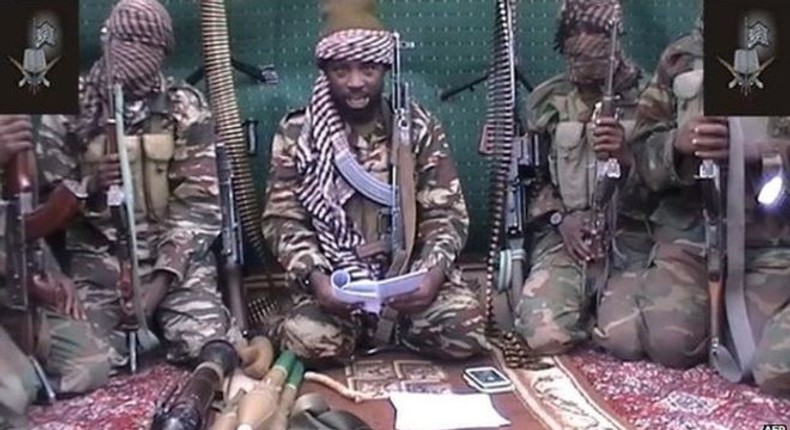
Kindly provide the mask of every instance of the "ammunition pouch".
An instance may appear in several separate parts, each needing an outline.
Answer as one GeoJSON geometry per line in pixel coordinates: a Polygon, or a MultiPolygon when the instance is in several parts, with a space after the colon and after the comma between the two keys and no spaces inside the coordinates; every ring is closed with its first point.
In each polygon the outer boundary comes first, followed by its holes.
{"type": "Polygon", "coordinates": [[[147,199],[146,204],[150,211],[149,215],[158,221],[163,220],[167,214],[168,205],[170,196],[170,189],[168,177],[169,166],[174,154],[175,144],[173,135],[169,133],[160,133],[156,134],[146,134],[142,136],[142,144],[146,160],[144,167],[144,176],[146,195],[147,199]]]}
{"type": "Polygon", "coordinates": [[[567,121],[558,123],[555,134],[556,159],[554,165],[554,181],[559,190],[563,203],[568,210],[581,210],[589,207],[596,173],[594,167],[595,155],[590,145],[585,145],[584,138],[586,124],[578,121],[567,121]]]}
{"type": "MultiPolygon", "coordinates": [[[[156,133],[151,134],[124,136],[124,143],[126,147],[134,183],[136,211],[158,221],[166,216],[168,203],[170,196],[170,189],[168,177],[169,164],[172,159],[175,149],[175,140],[171,133],[156,133]]],[[[98,170],[98,166],[105,152],[106,140],[105,135],[98,135],[88,146],[86,151],[83,155],[83,170],[86,176],[92,175],[98,170]]]]}

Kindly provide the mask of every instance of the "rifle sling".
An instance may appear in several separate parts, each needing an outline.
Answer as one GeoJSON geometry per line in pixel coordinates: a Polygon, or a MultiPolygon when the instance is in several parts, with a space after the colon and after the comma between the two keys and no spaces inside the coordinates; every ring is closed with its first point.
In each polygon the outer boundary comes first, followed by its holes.
{"type": "Polygon", "coordinates": [[[744,260],[745,228],[745,163],[744,158],[746,140],[750,137],[744,132],[742,118],[730,117],[729,122],[730,135],[729,168],[727,187],[727,201],[726,206],[727,236],[726,240],[727,270],[724,296],[727,326],[731,335],[735,355],[728,350],[725,345],[720,345],[723,353],[713,353],[711,357],[713,364],[726,379],[736,382],[742,382],[752,379],[751,368],[756,345],[749,319],[746,302],[744,276],[745,267],[744,260]]]}

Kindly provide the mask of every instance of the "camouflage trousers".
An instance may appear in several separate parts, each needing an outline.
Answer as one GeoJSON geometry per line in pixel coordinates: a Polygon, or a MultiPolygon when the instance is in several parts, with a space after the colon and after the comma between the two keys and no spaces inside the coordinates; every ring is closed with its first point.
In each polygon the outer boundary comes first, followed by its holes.
{"type": "MultiPolygon", "coordinates": [[[[465,359],[481,353],[489,347],[484,334],[485,321],[480,302],[475,292],[465,284],[447,282],[433,304],[424,311],[409,315],[400,315],[397,330],[400,343],[407,348],[419,354],[440,359],[465,359]]],[[[303,294],[297,294],[294,307],[276,329],[274,338],[280,341],[280,349],[289,349],[306,362],[316,367],[345,363],[360,345],[371,337],[372,324],[365,324],[369,319],[351,317],[345,318],[324,312],[313,297],[303,294]]]]}
{"type": "Polygon", "coordinates": [[[705,251],[702,242],[705,233],[698,226],[688,231],[673,231],[663,228],[657,231],[657,241],[647,268],[639,270],[630,270],[608,284],[597,310],[597,325],[592,332],[594,341],[612,354],[626,360],[636,360],[646,357],[667,367],[684,368],[693,366],[705,360],[709,335],[710,314],[706,272],[705,251]]]}
{"type": "MultiPolygon", "coordinates": [[[[36,358],[41,364],[54,390],[59,394],[75,394],[87,392],[106,383],[109,375],[110,367],[106,351],[101,349],[88,322],[71,320],[55,313],[42,310],[38,316],[38,340],[35,354],[36,358]]],[[[4,328],[0,327],[0,388],[0,429],[11,428],[27,428],[25,410],[36,397],[42,386],[29,359],[15,343],[4,328]]],[[[11,323],[8,330],[14,330],[11,323]]]]}
{"type": "MultiPolygon", "coordinates": [[[[535,232],[530,257],[530,271],[524,283],[514,314],[514,327],[536,355],[551,355],[565,353],[574,346],[587,340],[593,319],[594,291],[586,291],[583,267],[566,251],[560,235],[553,229],[547,226],[535,232]]],[[[615,235],[616,246],[619,256],[613,264],[609,282],[628,267],[644,267],[653,242],[646,225],[640,222],[623,220],[615,235]]]]}
{"type": "Polygon", "coordinates": [[[747,309],[753,333],[757,344],[752,369],[756,384],[766,392],[790,397],[790,247],[781,248],[747,248],[745,255],[745,282],[747,309]]]}
{"type": "MultiPolygon", "coordinates": [[[[223,302],[217,287],[217,267],[214,253],[208,252],[205,256],[192,262],[181,283],[173,282],[153,314],[153,321],[149,322],[149,326],[165,344],[167,360],[174,363],[184,363],[196,359],[203,345],[211,339],[221,338],[234,342],[241,340],[241,334],[223,302]]],[[[126,334],[117,328],[122,314],[117,290],[118,270],[117,259],[107,254],[85,253],[73,253],[71,265],[74,279],[86,309],[87,314],[102,342],[109,348],[113,368],[125,366],[128,362],[129,351],[126,334]]],[[[153,277],[152,262],[140,261],[140,283],[143,293],[153,277]]]]}

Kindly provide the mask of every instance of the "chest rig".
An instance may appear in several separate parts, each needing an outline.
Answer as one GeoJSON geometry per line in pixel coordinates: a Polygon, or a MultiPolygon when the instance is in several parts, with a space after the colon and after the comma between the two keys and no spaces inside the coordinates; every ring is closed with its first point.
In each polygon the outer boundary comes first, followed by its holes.
{"type": "MultiPolygon", "coordinates": [[[[169,167],[175,151],[175,138],[169,114],[166,93],[160,93],[149,102],[151,115],[142,122],[139,132],[124,135],[123,140],[119,145],[125,145],[127,152],[134,183],[135,213],[155,222],[161,222],[167,215],[168,203],[170,196],[170,186],[168,176],[169,167]]],[[[102,133],[89,142],[80,160],[84,173],[91,174],[97,171],[99,163],[106,150],[106,135],[102,133]]]]}
{"type": "MultiPolygon", "coordinates": [[[[591,207],[597,177],[596,162],[596,155],[592,146],[593,137],[592,133],[594,126],[590,119],[591,115],[585,114],[590,110],[577,96],[571,95],[560,108],[561,120],[556,126],[554,143],[550,162],[553,183],[558,189],[564,205],[568,211],[585,210],[591,207]]],[[[635,124],[632,113],[619,120],[624,127],[626,139],[631,133],[635,124]]]]}

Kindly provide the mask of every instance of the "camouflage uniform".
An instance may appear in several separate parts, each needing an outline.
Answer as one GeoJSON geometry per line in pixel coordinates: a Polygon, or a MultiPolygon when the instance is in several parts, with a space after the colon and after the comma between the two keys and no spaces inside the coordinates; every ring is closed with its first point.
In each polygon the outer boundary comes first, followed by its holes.
{"type": "MultiPolygon", "coordinates": [[[[48,309],[36,308],[34,320],[38,328],[37,342],[35,356],[47,374],[54,390],[59,394],[69,394],[82,393],[99,387],[107,381],[110,369],[107,351],[100,348],[99,344],[88,322],[74,320],[48,309]]],[[[26,425],[24,415],[26,408],[35,398],[42,386],[29,360],[17,346],[9,333],[16,333],[15,327],[18,322],[4,316],[0,320],[0,383],[0,428],[13,425],[17,428],[26,425]]],[[[6,259],[5,228],[6,210],[5,202],[1,202],[0,207],[0,263],[4,269],[6,259]]],[[[52,270],[59,270],[53,256],[47,252],[46,265],[52,270]]],[[[5,288],[0,288],[0,304],[4,301],[5,288]]],[[[4,282],[4,273],[0,273],[0,285],[4,282]]],[[[0,306],[0,313],[7,313],[0,306]]]]}
{"type": "MultiPolygon", "coordinates": [[[[215,155],[214,126],[208,104],[200,92],[184,83],[168,81],[160,94],[168,107],[165,116],[150,115],[148,101],[125,105],[126,136],[164,135],[174,143],[168,151],[162,146],[144,144],[129,152],[134,170],[149,164],[157,175],[164,178],[167,191],[157,197],[135,177],[135,215],[141,288],[145,288],[157,271],[167,271],[175,277],[154,314],[154,320],[168,344],[167,359],[176,362],[196,358],[203,344],[212,337],[229,337],[236,341],[240,336],[217,289],[217,267],[214,254],[210,248],[220,231],[221,223],[215,155]]],[[[72,275],[86,306],[86,310],[96,330],[111,348],[113,366],[125,365],[128,352],[124,333],[116,329],[120,314],[117,285],[119,273],[117,258],[113,255],[111,245],[117,235],[102,196],[92,196],[84,213],[67,231],[66,246],[70,254],[72,275]]],[[[103,152],[104,134],[100,132],[93,142],[80,141],[73,132],[76,119],[64,116],[45,116],[43,120],[37,149],[42,185],[47,191],[64,179],[83,180],[91,175],[96,167],[97,155],[103,152]]]]}
{"type": "MultiPolygon", "coordinates": [[[[689,366],[705,359],[709,327],[710,304],[706,283],[700,191],[693,181],[699,160],[678,155],[674,148],[675,134],[683,122],[702,112],[702,30],[701,21],[693,32],[670,45],[662,56],[653,81],[640,100],[637,129],[632,145],[643,148],[637,164],[649,187],[664,194],[654,218],[659,227],[658,243],[653,268],[635,275],[635,284],[612,293],[605,318],[601,317],[601,341],[608,349],[625,358],[639,358],[643,353],[666,365],[689,366]]],[[[758,385],[770,392],[790,392],[790,348],[786,345],[790,331],[790,290],[786,287],[790,281],[790,227],[787,207],[772,213],[756,206],[756,190],[762,179],[760,164],[746,158],[746,204],[745,283],[747,304],[752,328],[758,343],[753,365],[754,376],[758,385]]],[[[767,136],[786,139],[790,134],[790,119],[773,117],[766,121],[767,136]]],[[[789,147],[774,148],[787,156],[789,147]]]]}
{"type": "MultiPolygon", "coordinates": [[[[461,280],[460,272],[452,267],[467,238],[469,221],[464,198],[445,134],[438,120],[417,104],[413,104],[413,121],[418,231],[412,271],[439,266],[445,268],[448,280],[432,306],[420,313],[402,317],[400,321],[400,338],[404,345],[422,354],[445,358],[465,358],[479,353],[486,344],[483,333],[484,321],[477,295],[461,280]]],[[[333,270],[329,260],[323,255],[310,222],[310,217],[293,192],[300,180],[295,169],[295,143],[303,129],[305,116],[303,111],[293,113],[285,117],[273,139],[272,154],[262,226],[263,234],[295,287],[314,268],[333,270]]],[[[369,327],[357,320],[345,319],[325,313],[310,294],[303,291],[297,295],[296,305],[279,328],[276,336],[284,347],[311,361],[349,358],[369,327]]],[[[381,181],[389,181],[389,126],[380,121],[370,135],[360,137],[350,146],[359,163],[381,181]]],[[[343,207],[369,243],[379,240],[378,215],[383,208],[356,193],[343,207]]]]}
{"type": "Polygon", "coordinates": [[[637,125],[630,142],[638,171],[648,187],[658,194],[658,206],[650,218],[656,223],[655,239],[657,243],[647,270],[629,272],[617,283],[612,284],[604,296],[598,311],[598,325],[594,335],[597,342],[614,354],[625,359],[638,359],[646,355],[655,361],[670,367],[689,367],[698,363],[705,358],[709,324],[709,302],[706,288],[704,236],[701,214],[702,197],[694,182],[695,166],[685,160],[675,165],[674,135],[677,122],[676,111],[701,112],[701,92],[678,97],[673,91],[688,92],[689,82],[701,84],[702,42],[700,30],[695,31],[671,44],[662,55],[652,80],[641,96],[637,110],[637,125]]]}
{"type": "MultiPolygon", "coordinates": [[[[589,212],[591,195],[595,182],[595,155],[592,149],[592,125],[590,121],[596,100],[585,101],[574,84],[563,74],[554,77],[536,87],[527,100],[528,128],[531,133],[546,134],[551,138],[550,163],[552,183],[540,189],[530,204],[528,221],[534,222],[530,260],[531,269],[523,287],[521,299],[516,308],[515,326],[533,351],[539,354],[559,354],[588,338],[592,298],[585,295],[584,268],[566,251],[560,233],[548,224],[548,214],[553,211],[572,212],[589,212]]],[[[647,217],[650,205],[647,193],[633,169],[629,170],[619,191],[617,225],[615,233],[616,248],[621,258],[616,259],[609,283],[626,267],[643,267],[652,244],[647,217]]],[[[628,133],[633,127],[634,108],[639,88],[634,86],[622,92],[621,122],[628,133]]]]}

